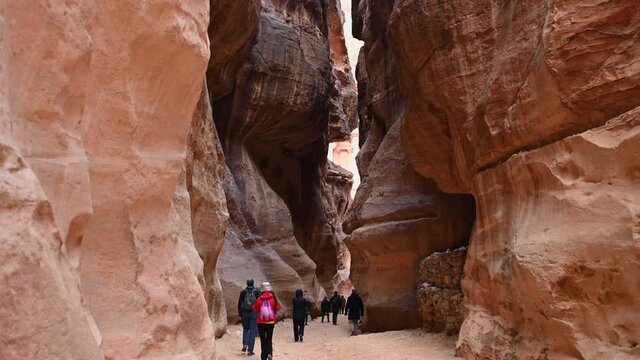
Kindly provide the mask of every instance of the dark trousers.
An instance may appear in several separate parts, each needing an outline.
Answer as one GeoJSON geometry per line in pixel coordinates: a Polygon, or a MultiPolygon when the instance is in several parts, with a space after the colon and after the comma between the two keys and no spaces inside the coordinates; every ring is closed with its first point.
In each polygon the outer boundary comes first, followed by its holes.
{"type": "Polygon", "coordinates": [[[304,335],[305,322],[304,319],[294,319],[293,323],[294,339],[296,341],[301,340],[304,335]]]}
{"type": "Polygon", "coordinates": [[[329,314],[328,312],[323,312],[322,315],[321,322],[324,322],[324,317],[326,316],[328,322],[330,321],[329,314]]]}
{"type": "Polygon", "coordinates": [[[272,342],[273,338],[274,324],[258,324],[258,329],[261,345],[261,360],[267,360],[267,356],[273,354],[272,342]]]}
{"type": "Polygon", "coordinates": [[[310,315],[308,312],[305,317],[305,325],[308,325],[308,322],[310,315]]]}
{"type": "Polygon", "coordinates": [[[334,326],[335,325],[337,325],[338,314],[338,310],[336,309],[337,310],[333,311],[333,318],[332,318],[334,326]]]}
{"type": "Polygon", "coordinates": [[[254,352],[255,337],[257,336],[258,330],[256,322],[257,318],[257,312],[242,312],[243,339],[242,337],[243,346],[247,346],[250,353],[254,352]]]}

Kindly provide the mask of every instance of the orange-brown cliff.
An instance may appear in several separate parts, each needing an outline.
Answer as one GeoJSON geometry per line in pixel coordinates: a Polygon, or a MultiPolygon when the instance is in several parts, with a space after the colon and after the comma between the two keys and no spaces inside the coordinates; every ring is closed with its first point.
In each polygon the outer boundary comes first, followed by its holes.
{"type": "MultiPolygon", "coordinates": [[[[355,33],[366,41],[361,59],[366,65],[368,83],[387,84],[399,94],[390,104],[401,104],[395,112],[402,120],[398,144],[411,162],[409,167],[448,193],[473,194],[477,205],[476,222],[471,236],[462,284],[467,312],[458,343],[458,355],[480,359],[508,358],[529,359],[582,358],[586,359],[631,358],[639,356],[640,302],[637,285],[640,274],[638,231],[640,180],[638,176],[639,156],[640,54],[638,4],[632,0],[597,2],[570,0],[515,2],[493,1],[447,1],[414,0],[381,2],[361,0],[354,5],[355,33]],[[390,59],[384,68],[374,73],[368,69],[386,56],[390,59]]],[[[353,279],[370,275],[353,267],[353,279]]],[[[375,106],[363,109],[370,114],[381,113],[375,106]]],[[[378,109],[395,109],[389,104],[378,109]]]]}

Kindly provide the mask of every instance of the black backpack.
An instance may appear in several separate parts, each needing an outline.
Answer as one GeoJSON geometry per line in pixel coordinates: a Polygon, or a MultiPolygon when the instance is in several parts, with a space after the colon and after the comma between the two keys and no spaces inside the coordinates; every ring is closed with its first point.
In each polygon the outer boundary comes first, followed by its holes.
{"type": "Polygon", "coordinates": [[[247,287],[246,292],[242,306],[243,311],[248,312],[252,312],[253,310],[253,305],[255,304],[256,300],[255,292],[254,288],[248,288],[247,287]]]}

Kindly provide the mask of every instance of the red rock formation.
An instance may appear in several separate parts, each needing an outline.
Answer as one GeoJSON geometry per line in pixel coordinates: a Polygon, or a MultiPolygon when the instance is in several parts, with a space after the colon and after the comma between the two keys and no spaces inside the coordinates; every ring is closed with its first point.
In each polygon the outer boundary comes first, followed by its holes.
{"type": "Polygon", "coordinates": [[[355,126],[355,89],[343,41],[339,1],[270,1],[220,2],[212,11],[212,28],[230,35],[222,41],[212,40],[224,47],[219,57],[214,49],[207,77],[213,102],[214,116],[229,169],[225,188],[230,215],[230,226],[219,264],[219,268],[230,320],[235,320],[237,295],[249,276],[257,281],[270,280],[278,294],[285,298],[292,296],[295,287],[305,287],[316,300],[324,294],[319,284],[331,289],[338,269],[337,255],[343,235],[334,221],[327,195],[326,144],[329,139],[345,139],[355,126]],[[236,35],[230,29],[239,29],[236,35]]]}
{"type": "MultiPolygon", "coordinates": [[[[356,35],[366,39],[357,69],[360,123],[361,149],[357,159],[362,181],[345,224],[345,230],[352,235],[346,241],[352,256],[351,279],[362,295],[366,303],[365,326],[368,331],[380,331],[422,326],[418,308],[416,277],[416,269],[419,261],[433,252],[464,246],[467,242],[473,215],[473,202],[466,196],[446,195],[439,191],[434,182],[419,175],[412,167],[401,145],[400,131],[404,115],[404,97],[399,91],[397,80],[393,73],[395,62],[388,48],[386,36],[380,23],[371,20],[363,33],[356,35]]],[[[370,15],[376,19],[389,17],[391,8],[382,3],[376,3],[380,6],[370,15]]]]}
{"type": "Polygon", "coordinates": [[[14,199],[19,207],[10,209],[16,220],[8,231],[4,212],[1,244],[11,259],[3,261],[0,305],[0,320],[5,330],[0,337],[3,359],[49,358],[54,359],[130,359],[168,357],[211,358],[214,354],[212,327],[198,278],[203,266],[194,246],[189,215],[189,199],[184,182],[184,161],[192,113],[199,95],[209,53],[207,36],[208,12],[207,3],[121,1],[117,3],[80,1],[65,3],[44,0],[37,2],[9,1],[2,3],[2,57],[0,61],[2,142],[14,150],[4,148],[2,182],[20,179],[20,187],[2,188],[3,199],[14,199]],[[91,319],[86,314],[85,305],[97,324],[96,336],[91,336],[91,319]]]}
{"type": "MultiPolygon", "coordinates": [[[[435,181],[443,191],[474,194],[478,205],[478,220],[471,241],[463,285],[468,316],[463,325],[458,346],[458,353],[468,358],[612,358],[638,355],[638,304],[637,287],[630,288],[638,273],[637,220],[637,176],[637,108],[640,104],[640,80],[637,3],[631,0],[592,3],[581,0],[535,1],[531,2],[399,0],[384,2],[361,0],[354,12],[354,24],[368,45],[362,59],[367,64],[366,84],[395,84],[403,100],[402,145],[416,172],[435,181]],[[389,58],[382,70],[370,71],[370,64],[389,58]]],[[[361,125],[371,127],[369,137],[375,136],[375,120],[381,111],[361,93],[360,112],[374,119],[361,125]]],[[[372,171],[371,152],[365,152],[362,163],[372,171]]]]}
{"type": "Polygon", "coordinates": [[[521,358],[560,357],[593,359],[634,358],[639,357],[638,338],[640,330],[640,289],[637,285],[640,272],[640,191],[640,107],[608,121],[605,125],[534,150],[517,154],[504,163],[480,173],[475,177],[473,191],[480,200],[478,221],[467,259],[463,287],[470,313],[462,327],[457,353],[469,358],[503,358],[514,356],[521,358]]]}

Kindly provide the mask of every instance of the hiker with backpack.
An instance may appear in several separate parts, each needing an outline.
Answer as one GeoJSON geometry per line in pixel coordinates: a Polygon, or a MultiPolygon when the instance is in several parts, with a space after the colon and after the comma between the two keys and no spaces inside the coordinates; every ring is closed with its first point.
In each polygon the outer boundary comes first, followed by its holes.
{"type": "Polygon", "coordinates": [[[295,296],[292,300],[292,311],[294,338],[294,342],[303,341],[305,324],[306,312],[309,302],[303,296],[303,291],[300,289],[296,289],[295,296]]]}
{"type": "Polygon", "coordinates": [[[329,313],[331,305],[331,303],[327,296],[326,295],[321,303],[321,311],[322,313],[321,322],[324,322],[325,315],[326,317],[328,322],[330,322],[329,313]]]}
{"type": "Polygon", "coordinates": [[[254,355],[255,338],[258,333],[257,321],[258,313],[252,309],[257,299],[260,295],[260,291],[254,287],[254,283],[253,279],[248,279],[246,283],[247,287],[241,291],[238,302],[238,313],[242,321],[243,330],[242,343],[243,343],[242,352],[248,355],[254,355]]]}
{"type": "Polygon", "coordinates": [[[331,299],[331,308],[333,317],[332,319],[333,325],[337,325],[337,323],[338,315],[340,311],[341,303],[342,303],[337,291],[334,291],[334,293],[331,299]]]}
{"type": "Polygon", "coordinates": [[[347,300],[345,310],[349,320],[350,325],[351,335],[356,335],[360,333],[359,326],[361,319],[364,315],[364,306],[361,297],[357,293],[357,289],[353,288],[352,293],[347,300]]]}
{"type": "Polygon", "coordinates": [[[272,291],[269,281],[262,284],[262,292],[256,301],[253,307],[253,311],[258,312],[257,323],[261,344],[261,360],[270,360],[273,356],[273,349],[272,344],[274,327],[277,320],[277,313],[283,309],[272,291]]]}

